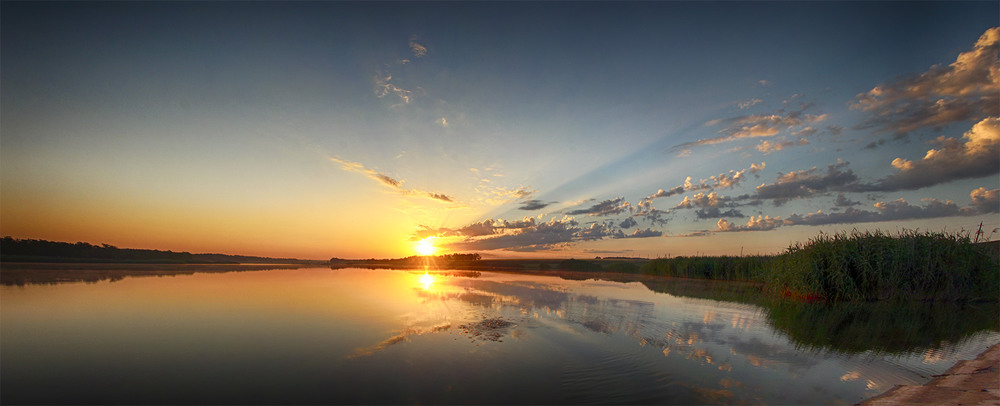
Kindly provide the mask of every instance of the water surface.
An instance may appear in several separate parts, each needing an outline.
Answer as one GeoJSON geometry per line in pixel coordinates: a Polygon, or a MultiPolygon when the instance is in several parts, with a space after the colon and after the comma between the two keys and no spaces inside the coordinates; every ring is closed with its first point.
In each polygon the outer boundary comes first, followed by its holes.
{"type": "Polygon", "coordinates": [[[851,404],[900,384],[917,384],[998,342],[995,304],[934,310],[931,305],[897,306],[893,309],[762,303],[756,295],[741,294],[740,285],[651,279],[626,282],[552,276],[480,272],[438,272],[316,268],[180,274],[161,273],[156,277],[114,277],[99,281],[0,286],[0,354],[3,403],[477,403],[703,403],[851,404]]]}

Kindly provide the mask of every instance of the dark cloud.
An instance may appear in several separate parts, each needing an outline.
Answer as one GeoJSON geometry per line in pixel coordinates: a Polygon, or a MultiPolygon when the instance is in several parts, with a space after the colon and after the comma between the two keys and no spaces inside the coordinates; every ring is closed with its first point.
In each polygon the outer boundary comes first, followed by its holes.
{"type": "Polygon", "coordinates": [[[628,217],[623,221],[619,224],[619,228],[626,229],[630,228],[635,227],[639,224],[635,221],[633,217],[628,217]]]}
{"type": "Polygon", "coordinates": [[[1000,212],[1000,189],[995,189],[989,190],[983,187],[981,187],[974,190],[970,193],[971,203],[970,205],[979,213],[985,214],[988,213],[996,213],[1000,212]]]}
{"type": "Polygon", "coordinates": [[[847,198],[842,194],[838,194],[835,204],[836,207],[849,207],[853,206],[860,205],[863,203],[857,201],[853,201],[847,198]]]}
{"type": "Polygon", "coordinates": [[[636,213],[633,217],[642,217],[651,224],[661,225],[665,225],[669,219],[665,217],[670,213],[668,210],[662,210],[651,208],[645,211],[636,213]]]}
{"type": "Polygon", "coordinates": [[[954,62],[947,66],[934,65],[921,75],[911,76],[877,86],[865,93],[858,94],[850,107],[867,112],[869,117],[857,128],[872,128],[901,135],[922,128],[939,128],[950,123],[971,120],[979,120],[1000,111],[1000,62],[997,57],[1000,46],[1000,26],[987,30],[978,40],[971,51],[960,53],[954,62]]]}
{"type": "Polygon", "coordinates": [[[780,205],[792,199],[809,197],[831,191],[856,191],[858,178],[847,166],[849,163],[845,161],[833,165],[829,165],[825,173],[819,173],[816,167],[807,170],[790,172],[786,174],[780,174],[776,182],[763,185],[757,187],[755,198],[773,200],[776,205],[780,205]]]}
{"type": "Polygon", "coordinates": [[[401,187],[402,183],[401,181],[380,173],[373,173],[371,176],[377,180],[390,187],[397,188],[401,187]]]}
{"type": "Polygon", "coordinates": [[[695,212],[699,219],[717,219],[721,217],[739,218],[743,218],[746,216],[743,213],[736,209],[730,209],[723,212],[719,207],[714,207],[712,208],[700,209],[695,212]]]}
{"type": "Polygon", "coordinates": [[[627,234],[621,235],[615,238],[644,238],[659,237],[664,234],[660,231],[653,230],[649,228],[644,229],[646,230],[641,230],[637,229],[631,234],[627,234]]]}
{"type": "Polygon", "coordinates": [[[449,196],[442,194],[436,193],[432,193],[428,192],[427,195],[430,198],[446,202],[452,202],[455,200],[449,196]]]}
{"type": "Polygon", "coordinates": [[[622,232],[616,229],[613,226],[603,223],[592,223],[590,226],[581,230],[577,233],[577,237],[581,240],[596,240],[606,238],[604,237],[621,238],[622,232]]]}
{"type": "Polygon", "coordinates": [[[624,196],[619,198],[607,200],[601,202],[594,205],[589,208],[571,211],[566,214],[573,215],[605,216],[624,213],[626,211],[632,212],[632,208],[630,203],[624,200],[624,196]]]}
{"type": "Polygon", "coordinates": [[[898,199],[894,201],[874,203],[875,211],[850,208],[841,213],[825,213],[821,211],[803,216],[796,214],[792,215],[784,222],[788,225],[819,225],[873,222],[919,219],[928,218],[945,217],[971,214],[968,210],[964,210],[951,201],[942,202],[935,199],[925,199],[925,204],[921,206],[913,205],[902,199],[898,199]]]}
{"type": "MultiPolygon", "coordinates": [[[[863,210],[848,206],[844,211],[828,213],[821,211],[804,215],[794,214],[783,220],[779,217],[762,216],[752,217],[746,225],[735,224],[723,219],[718,220],[716,232],[755,231],[765,231],[784,226],[806,225],[811,226],[909,220],[959,216],[973,216],[1000,212],[1000,189],[989,190],[981,186],[970,193],[971,204],[963,208],[952,201],[942,201],[930,198],[922,200],[922,205],[911,204],[902,198],[892,201],[881,201],[874,204],[874,210],[863,210]]],[[[857,205],[853,201],[850,206],[857,205]]]]}
{"type": "Polygon", "coordinates": [[[539,210],[549,206],[557,202],[543,202],[537,199],[533,199],[522,202],[522,206],[518,207],[519,210],[531,211],[535,210],[539,210]]]}
{"type": "MultiPolygon", "coordinates": [[[[578,235],[582,230],[576,221],[571,219],[553,220],[542,223],[533,220],[527,223],[519,223],[511,225],[525,225],[525,227],[518,228],[512,233],[497,234],[482,238],[468,238],[464,240],[448,244],[447,248],[459,251],[504,249],[519,251],[535,251],[552,248],[579,239],[578,235]]],[[[489,220],[492,224],[495,221],[489,220]]]]}

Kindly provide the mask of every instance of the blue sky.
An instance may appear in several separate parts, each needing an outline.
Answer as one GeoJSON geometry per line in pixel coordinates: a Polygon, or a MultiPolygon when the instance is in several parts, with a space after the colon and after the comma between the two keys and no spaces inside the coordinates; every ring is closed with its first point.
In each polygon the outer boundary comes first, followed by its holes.
{"type": "Polygon", "coordinates": [[[410,256],[414,241],[430,236],[443,249],[506,256],[643,256],[775,252],[823,232],[858,229],[970,231],[983,222],[988,236],[998,237],[998,77],[997,46],[1000,9],[996,2],[413,2],[115,2],[52,3],[2,3],[0,226],[4,235],[138,247],[312,258],[410,256]]]}

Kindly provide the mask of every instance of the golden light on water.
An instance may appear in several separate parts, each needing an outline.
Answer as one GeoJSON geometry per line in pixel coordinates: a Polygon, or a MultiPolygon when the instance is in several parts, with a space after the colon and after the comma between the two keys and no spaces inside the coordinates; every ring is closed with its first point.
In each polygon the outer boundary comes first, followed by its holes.
{"type": "Polygon", "coordinates": [[[428,237],[416,242],[414,249],[419,255],[424,256],[434,255],[439,249],[433,244],[434,240],[434,237],[428,237]]]}
{"type": "Polygon", "coordinates": [[[430,290],[431,286],[436,282],[436,278],[434,276],[430,275],[426,272],[421,276],[419,277],[419,281],[423,286],[425,290],[430,290]]]}

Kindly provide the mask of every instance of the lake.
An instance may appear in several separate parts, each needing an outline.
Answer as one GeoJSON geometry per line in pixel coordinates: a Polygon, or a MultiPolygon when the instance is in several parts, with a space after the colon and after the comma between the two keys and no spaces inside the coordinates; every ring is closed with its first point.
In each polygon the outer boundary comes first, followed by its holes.
{"type": "Polygon", "coordinates": [[[89,281],[74,281],[64,276],[40,280],[6,278],[0,290],[0,383],[3,404],[32,403],[308,404],[325,403],[483,403],[852,404],[901,384],[921,384],[961,359],[970,359],[999,341],[997,303],[973,304],[813,305],[766,301],[754,293],[754,285],[635,277],[601,280],[585,274],[524,274],[458,271],[449,272],[310,268],[227,271],[206,267],[139,277],[144,271],[88,269],[89,281]]]}

